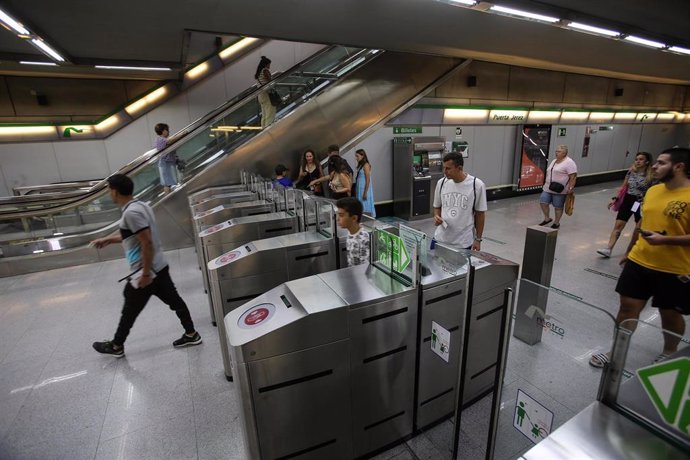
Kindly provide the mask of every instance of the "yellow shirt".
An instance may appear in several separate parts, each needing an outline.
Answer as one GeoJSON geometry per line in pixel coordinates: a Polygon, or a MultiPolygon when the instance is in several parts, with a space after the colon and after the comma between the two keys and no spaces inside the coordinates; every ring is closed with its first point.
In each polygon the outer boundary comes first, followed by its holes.
{"type": "MultiPolygon", "coordinates": [[[[641,210],[642,214],[641,229],[662,233],[668,236],[680,236],[690,234],[690,187],[673,190],[669,190],[663,183],[650,188],[646,193],[641,210]]],[[[690,246],[666,245],[650,245],[641,235],[627,258],[647,268],[663,272],[681,275],[690,275],[690,246]]]]}

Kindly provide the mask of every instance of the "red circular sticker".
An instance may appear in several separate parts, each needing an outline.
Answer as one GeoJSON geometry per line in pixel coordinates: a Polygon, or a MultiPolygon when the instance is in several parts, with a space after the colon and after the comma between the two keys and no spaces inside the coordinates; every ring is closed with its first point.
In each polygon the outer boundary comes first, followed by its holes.
{"type": "Polygon", "coordinates": [[[265,308],[257,308],[249,313],[244,319],[245,324],[252,326],[257,324],[261,322],[267,318],[269,314],[269,310],[265,308]]]}
{"type": "Polygon", "coordinates": [[[234,250],[228,253],[219,258],[216,263],[218,265],[222,265],[227,263],[233,260],[239,256],[240,255],[239,251],[234,250]]]}
{"type": "Polygon", "coordinates": [[[238,320],[238,326],[243,329],[250,329],[261,325],[269,321],[274,314],[276,309],[274,304],[268,303],[260,303],[262,304],[255,305],[251,307],[242,314],[238,320]]]}

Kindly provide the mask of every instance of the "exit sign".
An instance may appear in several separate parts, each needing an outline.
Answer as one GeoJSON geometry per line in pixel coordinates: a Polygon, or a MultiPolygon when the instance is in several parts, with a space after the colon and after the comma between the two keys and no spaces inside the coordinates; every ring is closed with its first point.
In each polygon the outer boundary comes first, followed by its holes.
{"type": "Polygon", "coordinates": [[[421,134],[422,132],[422,127],[393,127],[393,134],[421,134]]]}

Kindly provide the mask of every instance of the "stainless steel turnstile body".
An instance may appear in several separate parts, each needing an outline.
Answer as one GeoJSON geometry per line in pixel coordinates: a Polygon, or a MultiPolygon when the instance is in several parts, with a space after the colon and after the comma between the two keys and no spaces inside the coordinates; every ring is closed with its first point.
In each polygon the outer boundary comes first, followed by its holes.
{"type": "Polygon", "coordinates": [[[512,262],[481,252],[471,252],[471,262],[475,269],[473,281],[468,279],[467,266],[456,267],[447,263],[443,253],[445,248],[440,244],[428,260],[430,274],[421,278],[421,285],[419,362],[416,428],[423,428],[452,414],[455,408],[459,359],[464,331],[469,330],[467,364],[467,371],[464,377],[464,391],[463,404],[469,404],[483,396],[492,389],[495,376],[500,330],[501,308],[504,302],[504,292],[507,287],[513,287],[517,279],[519,266],[512,262]],[[432,321],[450,332],[450,354],[448,364],[432,351],[430,346],[432,321]],[[467,317],[470,323],[467,330],[464,322],[467,317]],[[465,311],[469,303],[469,312],[465,311]]]}
{"type": "Polygon", "coordinates": [[[198,234],[198,245],[200,249],[197,253],[203,276],[204,288],[208,295],[210,307],[212,311],[212,304],[211,291],[208,279],[208,262],[229,251],[255,240],[259,240],[298,232],[300,229],[299,218],[293,213],[283,211],[272,213],[234,218],[220,224],[207,228],[198,234]]]}
{"type": "Polygon", "coordinates": [[[249,458],[291,458],[346,459],[359,457],[412,434],[413,424],[417,289],[403,285],[370,265],[360,265],[288,282],[237,308],[225,317],[241,403],[249,458]]]}
{"type": "Polygon", "coordinates": [[[221,341],[221,349],[226,376],[232,379],[232,370],[227,348],[226,332],[223,323],[220,319],[235,308],[284,282],[336,269],[337,265],[337,257],[336,238],[314,231],[310,231],[253,241],[223,254],[207,263],[213,308],[221,341]]]}
{"type": "Polygon", "coordinates": [[[223,204],[244,202],[257,200],[259,197],[257,193],[252,191],[235,191],[231,192],[228,192],[212,195],[193,205],[190,204],[190,208],[193,215],[209,210],[223,204]]]}
{"type": "Polygon", "coordinates": [[[197,234],[207,228],[227,221],[232,218],[270,213],[275,211],[275,203],[261,199],[244,202],[225,204],[193,215],[193,221],[195,230],[197,234]]]}
{"type": "Polygon", "coordinates": [[[192,194],[188,196],[188,200],[190,207],[195,205],[214,195],[225,193],[245,191],[249,189],[247,184],[237,184],[235,185],[231,185],[212,187],[201,190],[192,194]]]}

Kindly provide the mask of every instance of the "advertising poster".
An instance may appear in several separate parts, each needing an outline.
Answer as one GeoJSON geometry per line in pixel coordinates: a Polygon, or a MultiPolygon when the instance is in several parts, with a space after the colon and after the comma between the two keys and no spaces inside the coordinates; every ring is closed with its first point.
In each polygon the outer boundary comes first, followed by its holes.
{"type": "Polygon", "coordinates": [[[592,131],[592,127],[588,125],[585,129],[585,135],[583,144],[582,157],[588,157],[589,151],[590,142],[592,131]]]}
{"type": "Polygon", "coordinates": [[[551,125],[523,125],[522,128],[520,162],[520,176],[518,182],[518,190],[534,188],[543,186],[545,179],[545,175],[548,164],[548,157],[551,129],[551,125]]]}

